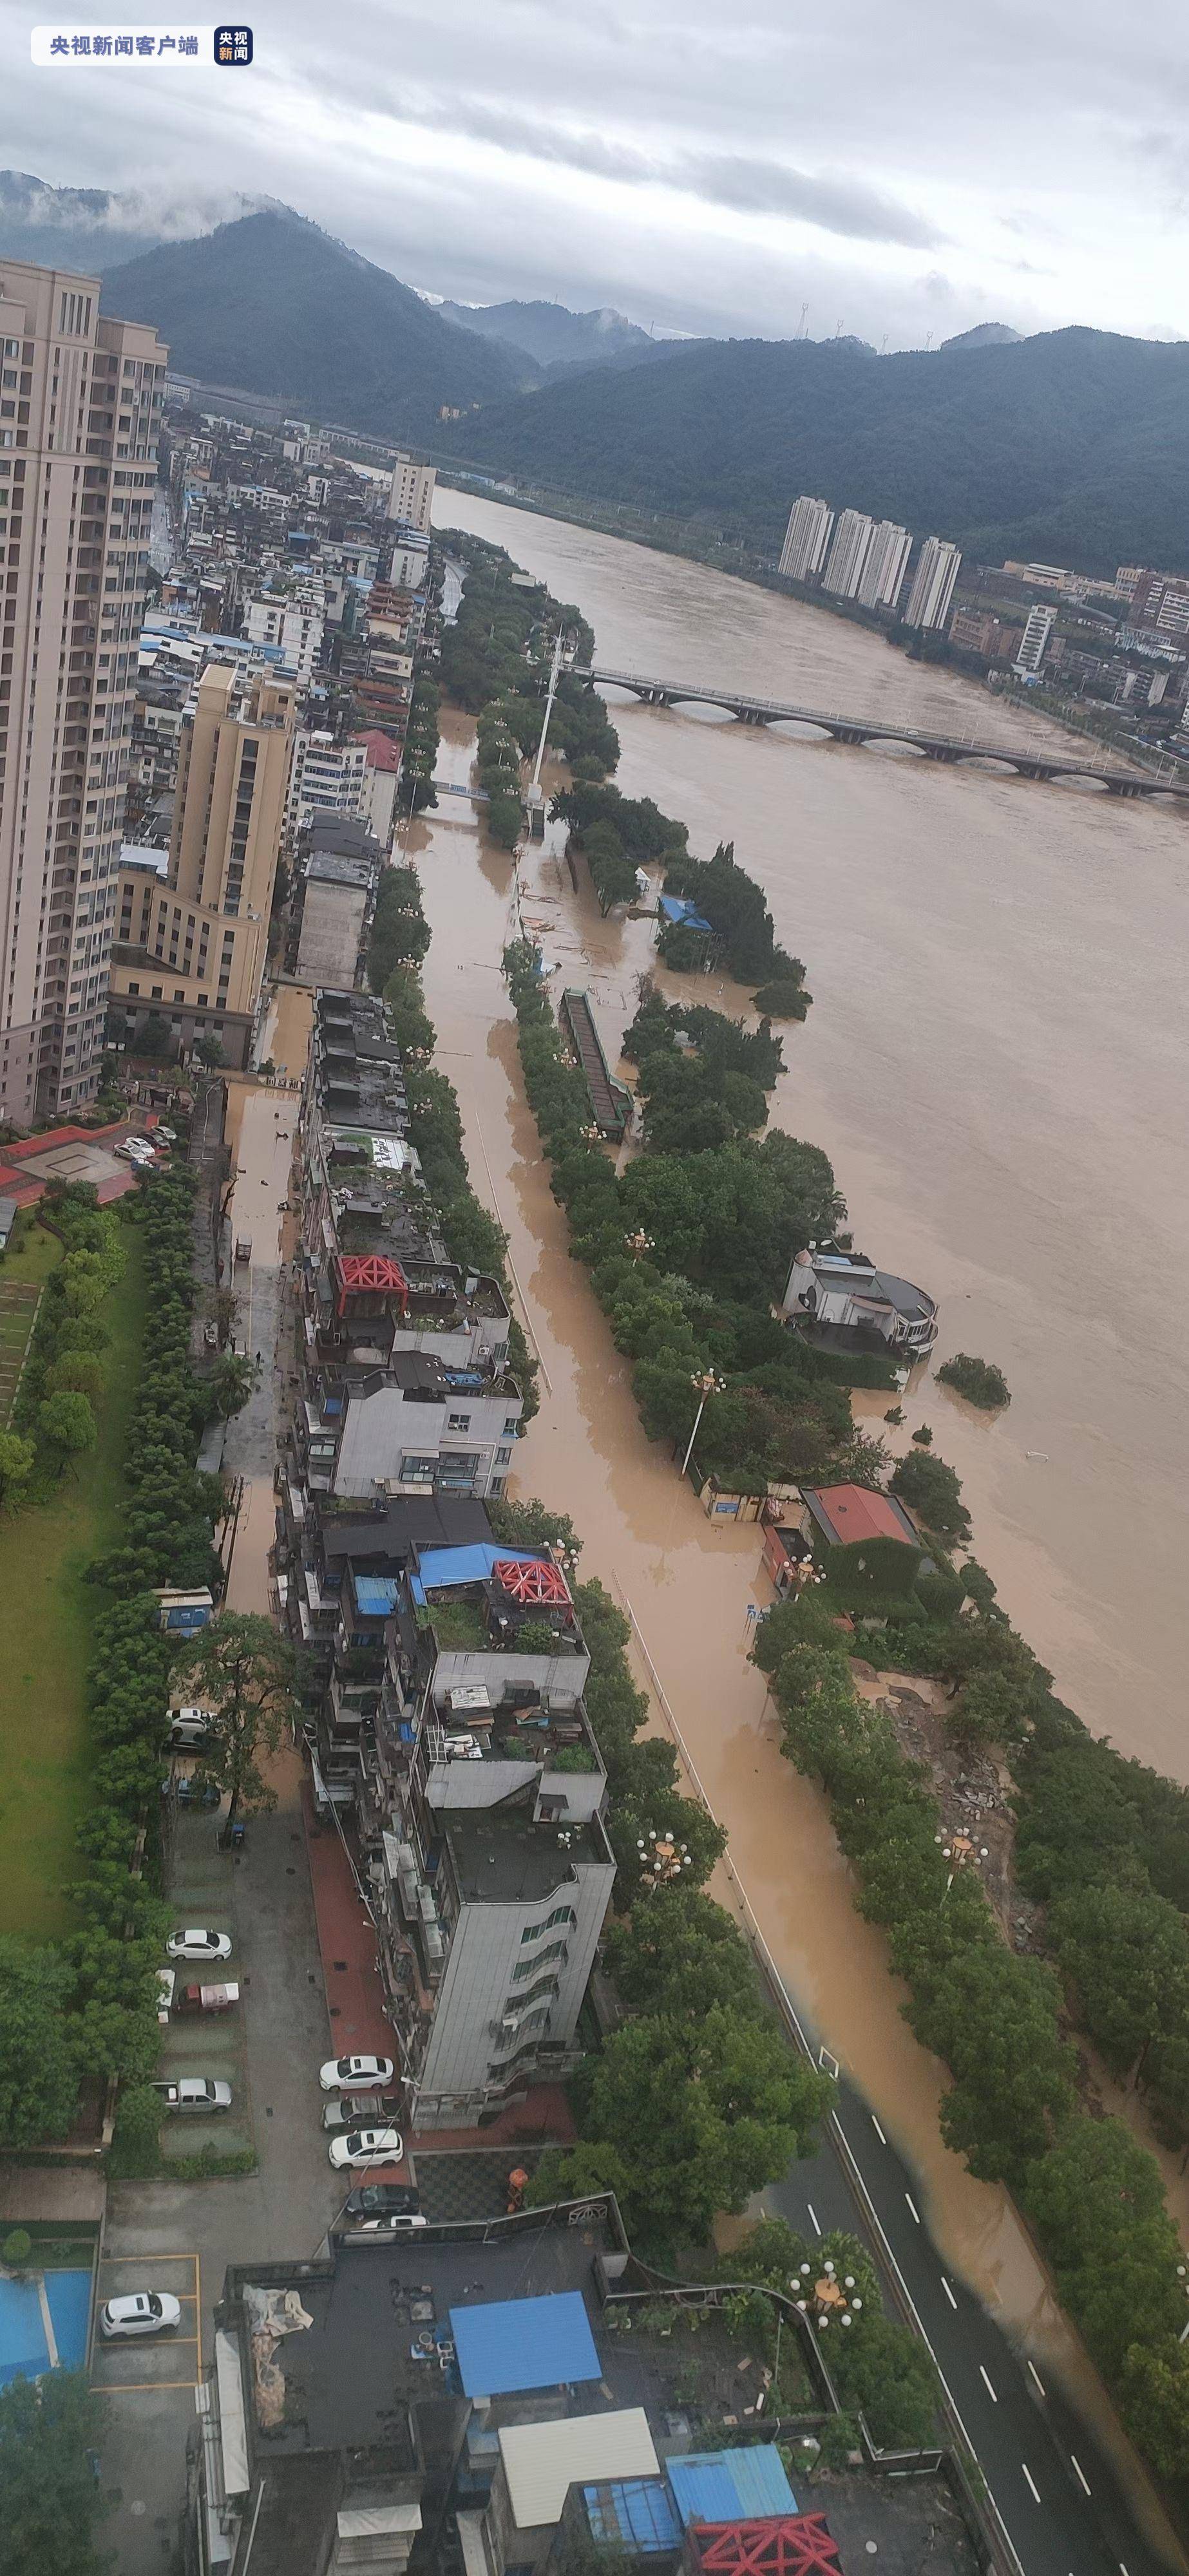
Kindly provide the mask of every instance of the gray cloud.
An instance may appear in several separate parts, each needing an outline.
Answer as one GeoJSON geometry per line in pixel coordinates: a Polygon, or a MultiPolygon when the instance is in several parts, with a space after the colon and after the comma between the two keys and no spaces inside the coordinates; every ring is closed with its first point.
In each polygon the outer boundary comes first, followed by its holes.
{"type": "Polygon", "coordinates": [[[265,195],[291,204],[398,275],[464,300],[543,295],[585,305],[615,304],[647,324],[691,332],[791,334],[809,302],[811,331],[844,328],[895,347],[994,318],[1028,331],[1079,320],[1127,330],[1144,303],[1166,329],[1189,328],[1189,269],[1172,234],[1184,173],[1189,32],[1165,1],[1139,47],[1113,0],[1080,0],[1077,43],[1070,43],[1068,0],[1005,0],[997,11],[954,11],[953,0],[905,0],[898,11],[864,0],[809,17],[776,0],[583,0],[582,8],[537,0],[358,0],[336,18],[317,0],[252,0],[257,63],[243,79],[203,69],[112,82],[30,69],[27,30],[44,17],[44,0],[2,0],[0,163],[142,199],[126,233],[164,213],[170,233],[201,229],[265,195]]]}

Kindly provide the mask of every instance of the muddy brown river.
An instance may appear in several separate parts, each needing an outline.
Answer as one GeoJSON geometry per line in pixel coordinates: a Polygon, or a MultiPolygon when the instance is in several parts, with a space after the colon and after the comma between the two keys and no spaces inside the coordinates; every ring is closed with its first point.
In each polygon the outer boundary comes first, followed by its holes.
{"type": "MultiPolygon", "coordinates": [[[[942,1301],[941,1355],[962,1347],[1000,1362],[1014,1393],[1007,1415],[987,1423],[927,1379],[906,1397],[906,1433],[923,1418],[965,1481],[978,1552],[1066,1697],[1119,1743],[1185,1775],[1180,1666],[1186,1509],[1180,1485],[1186,1365],[1172,1291],[1189,1249],[1180,982],[1189,926],[1189,829],[1164,810],[627,706],[620,711],[620,784],[684,816],[700,853],[725,836],[766,887],[781,938],[806,959],[816,1004],[805,1027],[788,1031],[774,1119],[830,1151],[862,1246],[927,1286],[942,1301]]],[[[1023,2230],[1001,2191],[976,2182],[942,2145],[936,2120],[943,2074],[903,2024],[881,1937],[859,1920],[822,1801],[781,1757],[763,1682],[746,1663],[748,1603],[768,1600],[756,1527],[714,1527],[639,1426],[626,1371],[565,1238],[519,1083],[514,1028],[498,962],[511,920],[512,861],[485,845],[469,803],[446,795],[409,832],[434,936],[424,978],[442,1065],[459,1092],[473,1179],[508,1231],[518,1291],[542,1361],[542,1408],[527,1441],[519,1485],[571,1513],[586,1542],[583,1565],[627,1601],[779,1970],[816,2035],[835,2051],[917,2171],[938,2244],[1003,2321],[1062,2374],[1109,2441],[1110,2419],[1051,2301],[1023,2230]]],[[[591,618],[604,656],[634,671],[709,680],[1008,740],[1031,720],[827,617],[623,543],[451,493],[438,495],[438,518],[493,538],[591,618]]],[[[603,921],[588,894],[572,894],[555,833],[522,866],[523,914],[565,980],[586,984],[611,1058],[651,955],[648,924],[603,921]]],[[[438,777],[466,785],[474,746],[470,722],[447,715],[438,777]]],[[[1187,2188],[1166,2165],[1177,2217],[1189,2220],[1187,2188]]]]}

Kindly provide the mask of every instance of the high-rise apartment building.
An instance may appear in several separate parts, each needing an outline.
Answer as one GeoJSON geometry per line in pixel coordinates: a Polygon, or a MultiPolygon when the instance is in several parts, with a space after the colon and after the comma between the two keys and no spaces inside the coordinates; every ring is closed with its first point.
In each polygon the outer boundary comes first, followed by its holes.
{"type": "Polygon", "coordinates": [[[1038,674],[1056,619],[1056,611],[1051,607],[1037,605],[1030,610],[1014,664],[1015,670],[1025,676],[1034,677],[1038,674]]]}
{"type": "Polygon", "coordinates": [[[176,804],[166,877],[141,860],[120,867],[118,943],[112,958],[112,996],[132,1017],[159,1012],[182,1045],[205,1033],[218,1038],[231,1065],[246,1062],[264,974],[272,899],[284,821],[294,722],[294,689],[286,680],[244,676],[231,666],[213,663],[204,668],[183,720],[176,804]]]}
{"type": "Polygon", "coordinates": [[[824,500],[802,494],[791,509],[778,569],[784,577],[803,582],[811,582],[821,573],[833,523],[833,511],[824,500]]]}
{"type": "Polygon", "coordinates": [[[0,258],[0,1035],[0,1116],[20,1124],[75,1107],[93,1094],[103,1039],[117,867],[131,735],[166,353],[152,328],[99,315],[100,280],[0,258]]]}
{"type": "Polygon", "coordinates": [[[962,559],[960,551],[952,542],[929,536],[924,542],[904,615],[904,622],[912,627],[941,628],[946,623],[962,559]]]}
{"type": "Polygon", "coordinates": [[[838,515],[822,581],[822,588],[833,595],[845,598],[856,598],[866,562],[874,525],[870,517],[847,508],[838,515]]]}
{"type": "Polygon", "coordinates": [[[406,455],[397,453],[392,475],[388,503],[388,519],[403,523],[424,534],[430,531],[432,498],[436,482],[436,468],[416,462],[406,455]]]}
{"type": "Polygon", "coordinates": [[[857,592],[859,603],[870,608],[894,608],[899,597],[911,548],[911,536],[903,526],[889,522],[880,522],[873,528],[857,592]]]}

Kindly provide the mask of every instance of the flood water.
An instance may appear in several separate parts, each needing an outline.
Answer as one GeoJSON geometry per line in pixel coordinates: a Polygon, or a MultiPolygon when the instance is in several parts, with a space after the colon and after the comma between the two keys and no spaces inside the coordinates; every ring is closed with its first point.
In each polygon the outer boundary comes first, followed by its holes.
{"type": "MultiPolygon", "coordinates": [[[[696,850],[734,832],[739,857],[765,882],[781,937],[805,956],[817,1001],[806,1027],[789,1031],[778,1122],[827,1146],[849,1198],[858,1240],[941,1296],[944,1350],[971,1348],[1005,1366],[1014,1404],[990,1426],[932,1385],[909,1396],[907,1428],[924,1416],[965,1481],[980,1554],[1068,1697],[1120,1741],[1178,1768],[1175,1569],[1184,1523],[1172,1413],[1186,1370],[1163,1306],[1186,1218],[1174,1185],[1186,1150],[1173,1110],[1175,959],[1189,848],[1173,816],[987,777],[766,739],[762,734],[630,708],[622,715],[621,783],[687,818],[696,850]]],[[[746,1663],[748,1603],[768,1600],[756,1527],[714,1527],[638,1423],[627,1371],[566,1240],[519,1082],[514,1028],[498,960],[511,923],[512,861],[486,845],[463,799],[449,797],[409,830],[433,935],[424,978],[441,1064],[459,1093],[473,1180],[508,1230],[517,1286],[542,1362],[542,1410],[527,1440],[520,1486],[571,1514],[586,1543],[583,1564],[628,1603],[780,1972],[815,2034],[836,2052],[917,2172],[938,2245],[999,2316],[1060,2374],[1112,2445],[1118,2439],[1004,2194],[975,2181],[942,2145],[936,2119],[944,2074],[906,2030],[880,1936],[859,1920],[823,1802],[782,1757],[762,1681],[746,1663]]],[[[789,664],[761,666],[765,622],[782,630],[786,603],[605,538],[447,494],[442,517],[493,537],[591,617],[602,648],[632,670],[711,676],[710,609],[724,618],[722,670],[740,687],[794,687],[789,664]],[[634,630],[633,582],[648,589],[634,630]]],[[[560,976],[589,988],[610,1056],[652,956],[647,923],[604,922],[585,888],[574,897],[554,833],[522,866],[523,912],[560,976]]],[[[803,701],[884,709],[958,731],[952,679],[916,670],[864,635],[801,611],[784,653],[804,652],[803,701]],[[848,690],[807,666],[823,624],[829,653],[856,654],[848,690]]],[[[438,775],[465,784],[472,768],[473,726],[447,713],[438,775]]],[[[987,702],[1001,741],[1014,717],[987,702]]]]}
{"type": "MultiPolygon", "coordinates": [[[[686,819],[699,855],[725,837],[765,888],[782,942],[805,959],[815,1004],[804,1027],[788,1030],[773,1120],[831,1154],[858,1245],[940,1299],[939,1359],[959,1348],[998,1362],[1013,1392],[1009,1411],[988,1420],[928,1380],[910,1392],[901,1444],[923,1418],[963,1479],[979,1556],[1066,1700],[1122,1748],[1189,1779],[1184,1697],[1189,1352],[1177,1288],[1189,1258],[1189,1091],[1183,993],[1189,938],[1189,822],[1167,807],[776,734],[629,702],[612,709],[623,743],[618,783],[686,819]]],[[[591,620],[602,659],[630,671],[725,686],[991,740],[1070,745],[1070,737],[951,674],[912,663],[865,630],[682,561],[526,513],[439,492],[438,518],[493,538],[591,620]]],[[[634,936],[600,929],[610,966],[634,936]]]]}

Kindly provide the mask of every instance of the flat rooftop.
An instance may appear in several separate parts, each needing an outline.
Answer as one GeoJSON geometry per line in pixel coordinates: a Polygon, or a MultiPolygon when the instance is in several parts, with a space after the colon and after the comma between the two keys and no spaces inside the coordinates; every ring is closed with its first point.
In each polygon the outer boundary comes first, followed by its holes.
{"type": "Polygon", "coordinates": [[[462,2395],[457,2371],[439,2367],[434,2338],[450,2341],[452,2309],[573,2291],[582,2297],[593,2330],[601,2313],[592,2271],[596,2252],[612,2250],[613,2238],[600,2218],[579,2229],[560,2226],[510,2233],[498,2242],[455,2241],[423,2235],[392,2246],[380,2242],[338,2243],[330,2265],[247,2265],[228,2270],[226,2296],[243,2304],[245,2326],[264,2294],[292,2294],[312,2324],[278,2336],[268,2362],[268,2387],[258,2405],[249,2390],[250,2447],[262,2467],[268,2455],[363,2449],[383,2453],[394,2469],[410,2463],[409,2406],[462,2395]]]}
{"type": "Polygon", "coordinates": [[[539,1900],[566,1884],[574,1864],[600,1862],[610,1857],[604,1836],[597,1828],[571,1823],[560,1829],[555,1823],[533,1824],[530,1808],[451,1810],[443,1828],[461,1894],[470,1901],[514,1902],[539,1900]]]}

